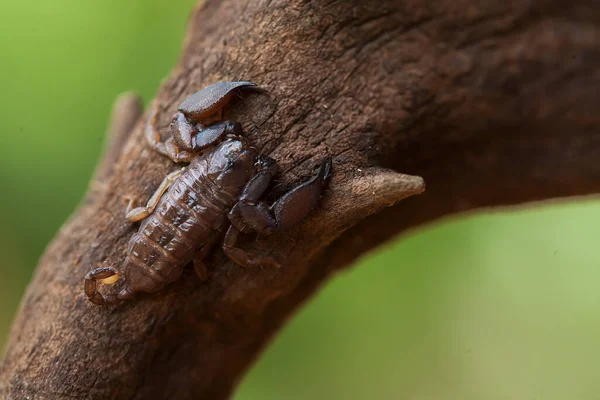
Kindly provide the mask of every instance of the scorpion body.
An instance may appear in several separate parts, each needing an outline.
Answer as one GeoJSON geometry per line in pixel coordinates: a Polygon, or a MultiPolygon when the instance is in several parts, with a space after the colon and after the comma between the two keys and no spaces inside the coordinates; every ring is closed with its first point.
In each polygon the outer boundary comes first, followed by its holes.
{"type": "Polygon", "coordinates": [[[120,276],[113,267],[103,267],[92,270],[85,276],[84,291],[90,301],[98,305],[113,304],[133,298],[137,292],[156,292],[178,279],[186,265],[193,261],[194,269],[203,280],[207,276],[202,260],[210,251],[218,239],[224,237],[222,248],[233,261],[242,266],[267,265],[278,267],[278,262],[272,257],[245,251],[235,246],[239,233],[255,231],[266,235],[290,228],[302,221],[316,205],[330,177],[331,162],[329,158],[322,162],[318,174],[308,181],[289,191],[270,207],[260,200],[276,172],[276,165],[273,159],[259,154],[241,135],[242,129],[240,123],[228,121],[217,123],[204,128],[196,118],[220,112],[210,108],[222,107],[231,99],[233,90],[254,85],[247,82],[220,82],[197,93],[184,102],[170,125],[173,132],[171,144],[167,146],[158,140],[155,125],[157,110],[155,106],[147,127],[146,137],[153,149],[177,162],[182,162],[181,154],[192,162],[185,168],[168,175],[144,207],[132,208],[134,199],[130,198],[126,218],[132,222],[141,221],[139,229],[130,239],[126,258],[122,268],[127,283],[119,293],[103,295],[98,290],[97,283],[114,284],[120,276]],[[208,104],[208,108],[202,111],[202,104],[208,104]],[[221,90],[213,86],[224,85],[221,90]],[[192,108],[195,113],[185,113],[192,108]],[[198,154],[209,147],[213,149],[198,154]],[[182,140],[182,132],[188,139],[182,140]]]}

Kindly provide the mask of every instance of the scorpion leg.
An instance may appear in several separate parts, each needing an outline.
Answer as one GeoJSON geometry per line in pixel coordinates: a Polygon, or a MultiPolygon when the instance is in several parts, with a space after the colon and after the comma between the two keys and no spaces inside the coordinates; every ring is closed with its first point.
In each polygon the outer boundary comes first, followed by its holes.
{"type": "Polygon", "coordinates": [[[156,151],[162,155],[169,156],[164,143],[161,140],[160,134],[156,126],[157,119],[158,113],[158,106],[156,102],[153,102],[151,106],[152,108],[151,112],[146,124],[145,131],[145,136],[146,140],[151,147],[156,151]]]}
{"type": "Polygon", "coordinates": [[[149,216],[155,209],[162,196],[175,181],[176,179],[180,177],[185,169],[183,168],[173,172],[168,175],[164,179],[149,200],[145,207],[141,207],[133,208],[133,203],[136,199],[132,196],[127,196],[126,198],[129,202],[126,211],[126,219],[130,222],[137,222],[149,216]]]}
{"type": "Polygon", "coordinates": [[[202,283],[208,280],[209,276],[209,274],[206,266],[202,260],[198,259],[194,259],[193,263],[193,267],[194,271],[202,283]]]}
{"type": "Polygon", "coordinates": [[[194,258],[193,263],[193,267],[196,274],[202,282],[206,281],[209,277],[209,273],[203,261],[210,253],[214,246],[217,240],[212,240],[206,244],[199,250],[194,258]]]}
{"type": "Polygon", "coordinates": [[[170,137],[170,138],[166,140],[164,144],[167,152],[167,156],[176,163],[189,163],[196,155],[186,150],[182,150],[176,145],[174,137],[170,137]]]}
{"type": "Polygon", "coordinates": [[[230,225],[224,239],[222,248],[230,259],[242,267],[255,266],[263,266],[268,265],[279,268],[280,264],[272,257],[245,251],[235,246],[240,230],[233,225],[230,225]]]}
{"type": "Polygon", "coordinates": [[[146,140],[151,147],[153,149],[160,154],[170,158],[174,163],[189,162],[193,157],[193,155],[187,151],[183,151],[178,148],[174,142],[172,137],[165,142],[161,142],[160,134],[156,126],[158,113],[158,106],[155,101],[152,105],[152,110],[145,127],[145,136],[146,140]]]}

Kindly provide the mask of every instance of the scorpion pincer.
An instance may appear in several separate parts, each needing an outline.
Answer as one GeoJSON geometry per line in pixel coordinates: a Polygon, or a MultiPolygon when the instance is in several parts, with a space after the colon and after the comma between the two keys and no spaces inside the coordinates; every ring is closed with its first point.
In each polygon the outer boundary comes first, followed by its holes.
{"type": "Polygon", "coordinates": [[[116,304],[133,298],[137,292],[156,292],[178,279],[186,265],[192,262],[196,272],[202,279],[206,279],[206,269],[202,261],[214,247],[215,239],[224,237],[221,248],[231,260],[243,267],[264,265],[279,267],[279,263],[272,257],[243,250],[235,246],[240,232],[267,235],[288,229],[300,223],[317,205],[331,177],[331,158],[324,159],[314,177],[290,190],[271,205],[261,200],[278,170],[274,160],[257,152],[242,135],[243,131],[239,122],[221,121],[223,108],[238,90],[257,88],[252,82],[217,82],[192,95],[181,103],[171,123],[172,136],[166,142],[161,142],[156,123],[158,110],[155,104],[146,127],[145,137],[153,149],[177,163],[189,162],[188,167],[169,173],[145,206],[133,208],[134,199],[130,198],[126,213],[127,220],[131,222],[141,221],[139,229],[129,240],[126,258],[121,270],[126,282],[120,292],[104,295],[98,291],[98,283],[112,285],[119,279],[119,274],[113,267],[103,267],[92,270],[85,276],[84,291],[90,302],[99,305],[116,304]]]}

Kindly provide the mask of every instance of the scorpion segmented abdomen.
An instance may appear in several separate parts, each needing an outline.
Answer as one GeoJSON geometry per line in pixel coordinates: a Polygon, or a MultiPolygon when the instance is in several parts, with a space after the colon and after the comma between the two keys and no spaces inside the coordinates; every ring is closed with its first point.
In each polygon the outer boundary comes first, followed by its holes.
{"type": "Polygon", "coordinates": [[[222,235],[228,223],[227,212],[234,204],[233,198],[220,190],[206,177],[205,163],[197,162],[191,164],[162,197],[153,213],[142,221],[138,232],[134,234],[129,243],[129,259],[131,267],[138,269],[138,272],[150,277],[155,281],[158,288],[177,279],[185,265],[189,263],[194,257],[196,250],[214,241],[215,235],[222,235]]]}
{"type": "Polygon", "coordinates": [[[188,237],[194,240],[204,241],[210,239],[212,231],[222,230],[222,226],[226,221],[226,210],[232,205],[226,204],[222,204],[214,195],[212,189],[202,180],[203,174],[201,173],[197,174],[194,168],[188,168],[185,174],[181,176],[176,186],[172,187],[170,193],[173,203],[177,210],[178,228],[188,237]]]}

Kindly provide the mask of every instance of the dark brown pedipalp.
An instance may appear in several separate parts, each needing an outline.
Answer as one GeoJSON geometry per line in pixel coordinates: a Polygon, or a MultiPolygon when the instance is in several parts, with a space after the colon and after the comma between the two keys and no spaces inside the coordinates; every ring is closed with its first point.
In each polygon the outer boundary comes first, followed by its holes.
{"type": "Polygon", "coordinates": [[[180,104],[178,109],[185,115],[192,120],[199,121],[218,112],[229,102],[237,89],[257,87],[254,83],[245,81],[237,82],[218,82],[210,85],[190,96],[180,104]]]}

